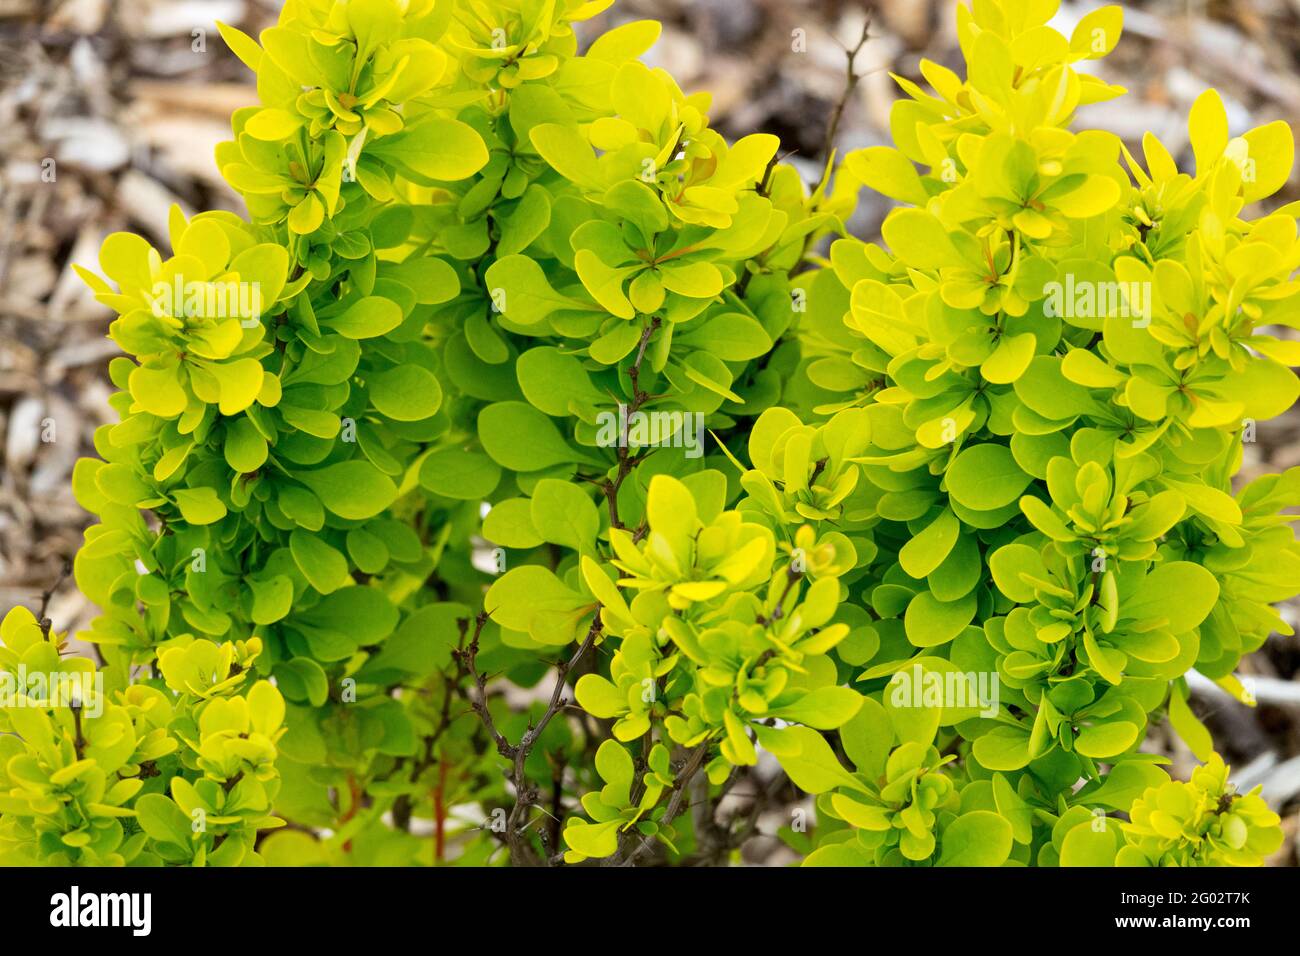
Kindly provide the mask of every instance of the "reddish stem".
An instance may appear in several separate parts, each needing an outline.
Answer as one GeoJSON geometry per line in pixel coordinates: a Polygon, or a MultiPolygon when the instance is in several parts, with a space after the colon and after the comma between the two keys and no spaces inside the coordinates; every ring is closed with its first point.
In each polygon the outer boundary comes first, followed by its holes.
{"type": "MultiPolygon", "coordinates": [[[[349,773],[347,780],[350,797],[350,806],[339,822],[343,824],[352,819],[359,808],[362,795],[354,775],[349,773]]],[[[343,848],[345,852],[352,852],[352,842],[350,838],[344,844],[343,848]]]]}
{"type": "Polygon", "coordinates": [[[445,852],[445,824],[446,820],[445,793],[445,788],[448,771],[448,763],[443,759],[439,764],[438,781],[437,785],[433,791],[433,799],[435,823],[435,865],[443,861],[445,852]]]}

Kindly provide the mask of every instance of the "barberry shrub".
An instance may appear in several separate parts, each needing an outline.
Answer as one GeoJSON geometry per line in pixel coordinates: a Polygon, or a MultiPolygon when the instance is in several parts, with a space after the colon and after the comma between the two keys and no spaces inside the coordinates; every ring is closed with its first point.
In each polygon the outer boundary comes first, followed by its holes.
{"type": "Polygon", "coordinates": [[[1282,511],[1300,501],[1300,469],[1260,478],[1233,493],[1232,482],[1257,423],[1289,409],[1299,393],[1300,345],[1272,333],[1295,324],[1298,204],[1252,220],[1242,213],[1286,184],[1294,162],[1294,136],[1280,121],[1232,139],[1223,105],[1213,90],[1199,97],[1189,119],[1196,174],[1183,173],[1154,135],[1143,140],[1144,166],[1113,134],[1069,129],[1078,107],[1112,100],[1124,92],[1073,67],[1111,52],[1121,36],[1122,10],[1110,6],[1087,14],[1068,39],[1047,25],[1059,3],[1007,1],[958,7],[958,33],[969,76],[923,62],[929,92],[907,81],[890,117],[895,147],[870,148],[846,157],[847,171],[900,204],[881,227],[887,249],[846,239],[831,246],[830,267],[813,278],[815,308],[797,331],[810,390],[802,417],[857,415],[868,447],[853,456],[862,474],[843,515],[869,529],[875,556],[853,579],[869,643],[851,676],[871,697],[840,735],[856,775],[815,781],[823,825],[810,861],[844,864],[938,861],[987,864],[1257,864],[1281,844],[1276,816],[1255,796],[1234,796],[1207,732],[1190,710],[1185,674],[1194,667],[1245,702],[1254,703],[1233,670],[1273,632],[1292,633],[1270,604],[1300,591],[1300,549],[1282,511]],[[948,682],[953,674],[996,674],[997,708],[915,707],[915,684],[948,682]],[[1167,782],[1161,758],[1140,749],[1151,721],[1165,718],[1206,766],[1188,786],[1167,782]]]}
{"type": "Polygon", "coordinates": [[[928,62],[892,115],[895,148],[865,149],[809,191],[768,134],[728,142],[708,125],[709,100],[639,62],[659,26],[631,22],[579,49],[573,26],[609,5],[601,0],[288,0],[278,25],[255,39],[223,27],[225,40],[257,76],[261,105],[238,111],[216,160],[249,214],[173,212],[170,259],[132,235],[109,236],[89,284],[114,312],[116,423],[73,475],[78,501],[99,517],[76,561],[77,585],[104,611],[86,633],[103,666],[73,656],[49,622],[17,609],[5,618],[0,671],[14,679],[1,716],[0,860],[60,864],[528,864],[725,862],[754,828],[714,812],[764,753],[817,806],[797,809],[782,836],[810,865],[1257,864],[1281,843],[1278,819],[1255,794],[1237,796],[1186,696],[1192,666],[1249,701],[1235,665],[1283,623],[1270,604],[1295,593],[1300,550],[1286,524],[1300,470],[1231,490],[1246,431],[1294,402],[1296,347],[1267,333],[1296,305],[1297,207],[1247,222],[1242,211],[1278,190],[1292,167],[1291,131],[1279,123],[1231,140],[1219,98],[1207,93],[1193,110],[1194,179],[1151,137],[1141,166],[1112,135],[1068,130],[1077,107],[1121,92],[1073,68],[1119,41],[1119,9],[1091,13],[1068,40],[1046,25],[1057,3],[981,0],[957,13],[968,79],[928,62]],[[1180,785],[1141,746],[1151,721],[1167,718],[1207,766],[1180,785]],[[885,250],[843,233],[861,184],[906,204],[884,223],[885,250]],[[29,678],[65,671],[99,677],[93,699],[54,700],[29,678]]]}

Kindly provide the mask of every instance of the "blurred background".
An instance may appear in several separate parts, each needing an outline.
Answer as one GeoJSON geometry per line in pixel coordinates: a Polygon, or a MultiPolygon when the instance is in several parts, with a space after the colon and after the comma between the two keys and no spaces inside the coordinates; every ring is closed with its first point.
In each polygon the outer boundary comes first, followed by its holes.
{"type": "MultiPolygon", "coordinates": [[[[213,146],[228,136],[231,110],[256,101],[249,74],[220,40],[215,21],[231,22],[252,35],[275,22],[280,4],[261,0],[0,0],[0,612],[18,603],[37,609],[78,545],[87,517],[71,498],[70,477],[75,459],[93,453],[92,431],[112,416],[106,367],[116,348],[105,336],[108,318],[70,268],[73,262],[95,269],[98,244],[112,230],[135,230],[165,248],[167,209],[241,208],[213,163],[213,146]]],[[[869,20],[869,38],[855,59],[859,81],[843,109],[837,142],[841,151],[888,142],[889,107],[898,94],[889,72],[920,80],[918,63],[928,57],[960,71],[951,0],[619,0],[613,9],[580,27],[582,40],[626,20],[653,17],[665,23],[663,38],[646,60],[671,72],[685,91],[711,91],[713,124],[732,137],[758,131],[776,133],[810,182],[823,166],[828,126],[846,88],[846,48],[856,47],[869,20]]],[[[1277,118],[1300,124],[1300,0],[1128,0],[1124,38],[1115,54],[1093,67],[1109,81],[1129,88],[1127,98],[1085,110],[1079,124],[1111,130],[1132,143],[1153,131],[1182,159],[1189,153],[1185,117],[1195,97],[1211,84],[1223,94],[1234,135],[1277,118]]],[[[1300,638],[1277,636],[1242,665],[1261,703],[1250,710],[1207,686],[1195,686],[1194,708],[1210,727],[1243,790],[1262,782],[1268,801],[1283,814],[1288,839],[1272,863],[1295,866],[1300,791],[1300,638]]],[[[1300,409],[1259,427],[1257,443],[1247,446],[1243,478],[1300,465],[1300,409]]],[[[66,584],[49,599],[48,612],[59,630],[75,631],[95,612],[66,584]]],[[[868,193],[850,227],[855,234],[873,240],[890,203],[868,193]]],[[[1181,778],[1195,762],[1181,743],[1154,726],[1146,748],[1170,755],[1181,778]]],[[[1067,33],[1097,3],[1065,0],[1054,26],[1067,33]]],[[[755,840],[748,851],[771,863],[774,846],[755,840]]],[[[1300,177],[1294,177],[1278,203],[1300,199],[1300,177]]],[[[1289,623],[1300,621],[1300,606],[1283,608],[1289,623]]]]}

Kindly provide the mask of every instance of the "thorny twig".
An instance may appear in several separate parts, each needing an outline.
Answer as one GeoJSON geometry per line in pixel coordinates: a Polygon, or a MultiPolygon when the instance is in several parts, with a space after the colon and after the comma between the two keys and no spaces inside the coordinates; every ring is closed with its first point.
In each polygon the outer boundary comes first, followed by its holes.
{"type": "MultiPolygon", "coordinates": [[[[682,812],[690,782],[703,765],[709,749],[709,741],[706,740],[697,746],[692,752],[686,764],[677,776],[673,786],[673,792],[663,816],[658,822],[659,827],[666,827],[682,812]]],[[[610,865],[625,867],[633,866],[640,855],[648,849],[653,842],[654,836],[646,835],[640,840],[623,859],[614,858],[610,865]]]]}
{"type": "Polygon", "coordinates": [[[846,107],[862,77],[856,71],[856,59],[868,41],[870,28],[872,24],[872,16],[869,11],[864,21],[860,37],[854,47],[845,51],[847,56],[845,86],[832,112],[823,147],[823,154],[829,167],[838,135],[839,127],[846,107]]]}
{"type": "MultiPolygon", "coordinates": [[[[454,696],[454,688],[458,688],[466,674],[465,666],[461,657],[454,650],[455,674],[449,679],[443,675],[445,689],[437,723],[429,734],[424,737],[424,754],[417,760],[413,760],[408,780],[413,784],[417,782],[423,772],[433,766],[440,758],[436,750],[438,742],[452,722],[451,703],[454,696]]],[[[409,830],[412,803],[409,795],[403,794],[395,801],[392,812],[395,823],[401,830],[409,830]]],[[[461,632],[457,650],[463,652],[467,626],[461,632]]]]}
{"type": "Polygon", "coordinates": [[[72,566],[70,561],[65,560],[60,573],[55,582],[41,594],[41,602],[37,616],[38,624],[42,632],[45,641],[49,642],[53,623],[47,615],[49,605],[54,595],[71,573],[72,566]]]}
{"type": "MultiPolygon", "coordinates": [[[[611,528],[625,529],[618,512],[618,495],[624,482],[640,458],[634,458],[629,455],[627,431],[624,423],[619,436],[617,452],[618,470],[615,478],[602,481],[601,487],[606,497],[609,511],[611,528]]],[[[631,386],[632,395],[625,420],[630,421],[632,417],[651,396],[639,387],[640,371],[650,340],[662,323],[661,317],[655,316],[642,332],[638,345],[634,362],[627,370],[631,386]]]]}
{"type": "MultiPolygon", "coordinates": [[[[768,164],[756,188],[757,195],[765,198],[769,197],[771,188],[771,179],[777,166],[798,151],[791,150],[783,154],[775,154],[768,164]]],[[[758,270],[746,269],[735,285],[734,292],[737,298],[744,299],[749,285],[758,270]]],[[[761,262],[771,250],[770,248],[762,253],[756,261],[761,262]]]]}
{"type": "MultiPolygon", "coordinates": [[[[865,18],[860,36],[854,47],[850,49],[846,48],[846,71],[845,86],[832,112],[823,146],[825,164],[820,182],[826,184],[831,174],[835,153],[835,146],[844,112],[863,76],[856,72],[856,60],[870,38],[870,28],[872,24],[872,15],[869,11],[865,18]]],[[[818,231],[812,230],[805,235],[801,252],[795,269],[806,262],[818,231]]]]}
{"type": "MultiPolygon", "coordinates": [[[[846,76],[844,88],[832,111],[822,150],[825,160],[822,182],[826,181],[831,171],[835,146],[844,112],[862,77],[856,70],[856,60],[870,38],[870,29],[872,22],[872,14],[867,12],[859,39],[852,48],[846,48],[846,76]]],[[[786,158],[788,156],[774,157],[769,164],[757,188],[759,195],[768,196],[771,177],[777,165],[786,158]]],[[[737,297],[743,299],[750,283],[756,272],[752,269],[747,269],[737,282],[734,290],[737,297]]],[[[804,262],[816,231],[806,235],[799,263],[804,262]]]]}
{"type": "Polygon", "coordinates": [[[517,744],[511,744],[496,726],[487,704],[486,693],[487,677],[477,670],[476,659],[481,632],[489,619],[488,611],[483,611],[476,617],[473,635],[465,649],[457,652],[471,678],[471,687],[477,690],[477,698],[472,689],[469,693],[471,705],[478,714],[501,755],[511,761],[511,768],[508,776],[515,791],[515,803],[506,821],[505,838],[513,865],[535,866],[541,864],[550,865],[554,857],[548,856],[540,859],[522,834],[527,825],[525,818],[530,807],[537,803],[541,791],[528,779],[525,767],[532,750],[551,720],[567,703],[563,696],[567,676],[579,663],[601,634],[603,628],[598,607],[596,615],[583,641],[568,661],[558,664],[556,682],[546,710],[535,725],[530,725],[517,744]]]}
{"type": "Polygon", "coordinates": [[[796,583],[802,579],[803,572],[795,569],[793,563],[787,571],[787,579],[783,590],[777,601],[770,617],[761,615],[756,619],[759,624],[766,626],[784,617],[784,605],[796,583]]]}

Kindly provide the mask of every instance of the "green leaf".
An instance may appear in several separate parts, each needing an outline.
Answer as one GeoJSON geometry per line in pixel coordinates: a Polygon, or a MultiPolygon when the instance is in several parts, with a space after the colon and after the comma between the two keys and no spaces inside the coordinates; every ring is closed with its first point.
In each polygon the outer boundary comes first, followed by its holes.
{"type": "Polygon", "coordinates": [[[829,730],[841,727],[853,717],[863,705],[864,697],[847,687],[830,686],[811,691],[794,703],[769,711],[769,716],[795,721],[820,730],[829,730]]]}
{"type": "Polygon", "coordinates": [[[609,404],[609,397],[596,389],[580,359],[550,346],[529,349],[518,357],[516,364],[516,373],[520,387],[529,402],[549,416],[563,417],[572,414],[574,407],[595,407],[609,404]]]}
{"type": "Polygon", "coordinates": [[[612,740],[605,740],[596,751],[595,764],[598,773],[608,786],[621,795],[625,801],[633,783],[636,768],[631,757],[623,746],[612,740]]]}
{"type": "Polygon", "coordinates": [[[840,868],[873,866],[873,859],[853,842],[847,843],[832,843],[818,848],[808,855],[801,864],[802,867],[827,867],[840,868]]]}
{"type": "Polygon", "coordinates": [[[967,447],[960,452],[947,470],[945,481],[949,494],[958,503],[976,511],[992,511],[1015,502],[1033,479],[1019,467],[1007,446],[986,443],[967,447]]]}
{"type": "Polygon", "coordinates": [[[697,328],[677,334],[674,343],[695,350],[705,351],[726,362],[745,361],[757,358],[771,351],[773,344],[771,337],[757,320],[741,313],[729,312],[711,317],[697,328]]]}
{"type": "Polygon", "coordinates": [[[912,162],[898,150],[887,146],[877,146],[851,152],[845,156],[844,163],[847,170],[870,189],[896,200],[914,205],[924,205],[928,199],[928,194],[912,162]]]}
{"type": "Polygon", "coordinates": [[[368,296],[355,302],[341,314],[331,319],[323,320],[331,329],[348,338],[357,340],[383,336],[399,326],[403,320],[402,310],[396,302],[380,296],[368,296]]]}
{"type": "Polygon", "coordinates": [[[1208,730],[1192,711],[1188,703],[1185,690],[1180,685],[1184,682],[1180,682],[1171,688],[1168,705],[1168,715],[1170,724],[1198,759],[1204,761],[1210,760],[1215,751],[1214,742],[1208,730]]]}
{"type": "Polygon", "coordinates": [[[1127,663],[1127,655],[1117,649],[1100,645],[1094,636],[1090,631],[1084,631],[1084,649],[1091,666],[1105,679],[1111,684],[1118,685],[1122,681],[1124,668],[1127,663]]]}
{"type": "Polygon", "coordinates": [[[496,580],[488,590],[484,600],[492,619],[505,628],[527,633],[540,643],[558,645],[567,644],[575,638],[577,626],[595,607],[595,602],[569,587],[547,568],[532,565],[513,568],[496,580]]]}
{"type": "Polygon", "coordinates": [[[1003,774],[995,773],[992,778],[994,798],[997,811],[1011,826],[1014,840],[1018,843],[1027,845],[1031,843],[1033,836],[1034,811],[1011,785],[1003,774]]]}
{"type": "Polygon", "coordinates": [[[420,467],[419,480],[421,486],[436,494],[459,500],[484,500],[495,490],[501,479],[501,468],[485,454],[449,447],[436,450],[425,458],[420,467]]]}
{"type": "Polygon", "coordinates": [[[1114,865],[1119,842],[1116,835],[1117,827],[1113,821],[1103,819],[1100,829],[1094,826],[1095,819],[1074,826],[1066,834],[1062,842],[1060,856],[1060,865],[1064,867],[1109,867],[1114,865]]]}
{"type": "Polygon", "coordinates": [[[253,39],[238,29],[223,23],[218,22],[217,26],[222,37],[227,45],[248,68],[256,73],[259,69],[263,55],[262,50],[253,39]]]}
{"type": "Polygon", "coordinates": [[[188,403],[188,398],[177,377],[178,371],[177,367],[155,368],[140,366],[130,372],[129,390],[135,400],[144,410],[161,418],[174,418],[184,411],[188,403]]]}
{"type": "Polygon", "coordinates": [[[591,147],[575,127],[551,123],[544,123],[533,127],[528,134],[535,149],[562,177],[582,187],[589,189],[596,188],[600,181],[600,171],[591,147]]]}
{"type": "Polygon", "coordinates": [[[205,370],[215,378],[219,391],[218,408],[223,415],[233,416],[251,406],[261,391],[264,378],[264,371],[259,361],[249,358],[228,362],[204,364],[205,370]]]}
{"type": "Polygon", "coordinates": [[[530,549],[542,544],[544,540],[532,523],[532,500],[524,498],[511,498],[493,504],[483,523],[483,537],[494,544],[512,548],[530,549]]]}
{"type": "Polygon", "coordinates": [[[622,319],[633,319],[637,310],[624,292],[624,285],[635,271],[634,267],[617,268],[606,265],[594,251],[580,248],[575,255],[575,269],[584,287],[596,302],[612,315],[622,319]]]}
{"type": "Polygon", "coordinates": [[[427,116],[402,131],[366,145],[366,154],[383,159],[396,165],[401,169],[429,180],[457,181],[469,178],[483,168],[488,160],[488,153],[481,137],[472,127],[456,120],[435,116],[427,116]]]}
{"type": "Polygon", "coordinates": [[[908,605],[904,620],[907,638],[914,646],[926,648],[945,644],[957,637],[973,619],[979,602],[973,592],[955,601],[947,602],[940,601],[928,590],[917,594],[908,605]]]}
{"type": "Polygon", "coordinates": [[[591,343],[589,351],[591,358],[604,365],[613,365],[631,353],[637,346],[642,334],[641,328],[636,323],[621,323],[591,343]]]}
{"type": "Polygon", "coordinates": [[[530,512],[532,526],[544,541],[564,546],[585,553],[593,550],[601,521],[595,505],[581,488],[570,483],[553,479],[543,479],[534,487],[530,512]]]}
{"type": "Polygon", "coordinates": [[[998,727],[978,737],[972,745],[974,755],[981,765],[990,770],[1008,772],[1023,769],[1030,761],[1029,742],[1029,734],[1016,728],[1006,727],[998,727]]]}
{"type": "Polygon", "coordinates": [[[629,706],[625,696],[609,681],[597,674],[586,674],[579,678],[574,687],[575,698],[580,706],[593,716],[602,719],[612,719],[628,712],[629,706]]]}
{"type": "Polygon", "coordinates": [[[646,514],[650,529],[664,540],[673,554],[680,559],[686,559],[697,531],[698,515],[694,497],[687,485],[668,475],[655,475],[651,480],[647,495],[646,514]]]}
{"type": "Polygon", "coordinates": [[[1254,163],[1254,179],[1243,184],[1243,200],[1247,205],[1273,195],[1287,183],[1294,164],[1295,154],[1295,138],[1291,127],[1285,120],[1277,120],[1247,132],[1242,137],[1248,145],[1248,156],[1254,163]]]}
{"type": "Polygon", "coordinates": [[[1139,728],[1128,721],[1113,721],[1086,726],[1082,729],[1075,741],[1075,750],[1079,753],[1098,759],[1111,758],[1127,750],[1138,740],[1139,728]]]}
{"type": "Polygon", "coordinates": [[[948,867],[997,867],[1006,862],[1011,852],[1013,839],[1011,824],[995,813],[987,811],[973,811],[964,814],[952,822],[942,833],[940,858],[937,865],[948,867]]]}
{"type": "Polygon", "coordinates": [[[223,447],[224,457],[233,470],[242,474],[250,474],[256,472],[266,461],[270,452],[266,440],[249,419],[245,417],[236,420],[228,427],[223,447]]]}
{"type": "Polygon", "coordinates": [[[523,402],[499,402],[483,408],[478,415],[478,436],[487,454],[496,462],[505,468],[518,472],[538,471],[562,464],[581,463],[600,466],[599,460],[571,446],[561,435],[554,422],[542,412],[523,402]]]}
{"type": "Polygon", "coordinates": [[[295,657],[288,661],[277,664],[274,670],[277,686],[288,699],[295,701],[305,701],[316,707],[322,706],[328,698],[329,682],[324,670],[317,661],[304,657],[295,657]]]}
{"type": "Polygon", "coordinates": [[[1038,551],[1026,545],[1014,543],[1002,547],[989,556],[988,565],[995,584],[1006,597],[1017,603],[1029,603],[1035,600],[1035,588],[1023,580],[1022,575],[1046,581],[1048,575],[1043,560],[1038,551]]]}
{"type": "Polygon", "coordinates": [[[280,830],[269,835],[258,844],[258,853],[269,867],[298,867],[326,865],[324,846],[313,835],[294,830],[280,830]]]}
{"type": "Polygon", "coordinates": [[[436,376],[428,370],[416,365],[403,365],[369,376],[367,382],[371,400],[377,410],[394,421],[418,421],[429,418],[437,412],[442,403],[442,391],[436,376]]]}
{"type": "Polygon", "coordinates": [[[891,722],[894,737],[901,743],[915,743],[927,748],[932,744],[943,719],[943,709],[941,705],[927,705],[924,701],[925,679],[930,670],[919,663],[896,672],[883,693],[884,708],[891,722]]]}
{"type": "Polygon", "coordinates": [[[612,856],[618,849],[618,831],[623,822],[620,817],[606,822],[593,824],[578,820],[570,820],[563,831],[563,835],[566,845],[583,856],[589,858],[602,858],[612,856]]]}
{"type": "Polygon", "coordinates": [[[941,222],[929,212],[919,209],[894,210],[885,220],[881,230],[884,238],[896,255],[915,268],[932,269],[960,264],[961,258],[941,222]]]}
{"type": "Polygon", "coordinates": [[[661,266],[659,270],[663,285],[667,290],[676,294],[693,298],[712,298],[720,294],[724,285],[723,276],[716,266],[706,260],[688,263],[675,261],[661,266]]]}
{"type": "Polygon", "coordinates": [[[1119,42],[1122,31],[1124,16],[1123,8],[1117,5],[1112,5],[1093,10],[1084,15],[1071,35],[1070,44],[1071,51],[1075,56],[1091,59],[1099,59],[1111,53],[1119,42]]]}
{"type": "Polygon", "coordinates": [[[312,587],[324,595],[351,582],[347,560],[343,555],[316,536],[296,529],[290,534],[290,548],[294,561],[312,587]]]}
{"type": "Polygon", "coordinates": [[[253,598],[251,618],[255,624],[268,625],[283,619],[292,608],[293,590],[292,580],[283,575],[276,575],[268,580],[252,580],[248,582],[253,598]]]}
{"type": "Polygon", "coordinates": [[[1113,809],[1128,812],[1133,802],[1149,788],[1158,786],[1169,779],[1168,774],[1153,764],[1140,760],[1125,760],[1116,764],[1106,776],[1101,786],[1089,793],[1080,795],[1082,803],[1106,805],[1113,809]]]}
{"type": "Polygon", "coordinates": [[[139,797],[135,803],[136,817],[142,829],[154,839],[186,848],[191,847],[192,837],[190,819],[171,798],[157,793],[150,793],[139,797]]]}
{"type": "Polygon", "coordinates": [[[1204,91],[1195,101],[1190,112],[1188,125],[1195,158],[1196,173],[1198,177],[1207,177],[1214,164],[1221,158],[1229,143],[1229,125],[1226,111],[1219,93],[1212,88],[1204,91]]]}
{"type": "Polygon", "coordinates": [[[315,470],[298,472],[298,479],[317,495],[328,510],[341,517],[351,520],[362,520],[373,517],[389,507],[396,498],[396,488],[391,480],[368,461],[350,460],[315,470]]]}
{"type": "Polygon", "coordinates": [[[172,493],[185,521],[194,525],[207,525],[219,521],[227,515],[227,508],[212,488],[203,487],[194,489],[178,489],[172,493]]]}
{"type": "Polygon", "coordinates": [[[769,728],[762,725],[754,725],[760,745],[774,755],[796,786],[808,793],[821,793],[843,785],[865,793],[865,788],[840,763],[821,734],[811,728],[796,726],[779,729],[769,728]]]}
{"type": "Polygon", "coordinates": [[[1176,634],[1185,633],[1203,622],[1218,601],[1220,590],[1218,581],[1211,572],[1199,565],[1186,561],[1172,561],[1156,565],[1143,580],[1136,593],[1121,602],[1120,618],[1142,622],[1167,621],[1167,627],[1176,634]]]}
{"type": "Polygon", "coordinates": [[[324,597],[313,608],[295,614],[291,626],[304,626],[343,633],[359,645],[374,645],[386,639],[397,625],[400,614],[387,595],[375,588],[354,585],[336,589],[324,597]]]}
{"type": "Polygon", "coordinates": [[[840,736],[846,754],[860,773],[871,779],[876,779],[884,774],[887,759],[894,741],[893,727],[889,715],[881,704],[872,698],[864,698],[860,709],[842,728],[840,736]]]}
{"type": "Polygon", "coordinates": [[[541,322],[558,311],[582,308],[582,304],[555,291],[541,266],[532,258],[516,254],[497,259],[487,270],[484,277],[485,287],[495,309],[499,309],[511,322],[524,326],[530,326],[541,322]]]}
{"type": "Polygon", "coordinates": [[[961,524],[950,509],[944,509],[936,519],[903,546],[899,553],[899,563],[910,576],[917,579],[924,579],[942,564],[952,550],[961,532],[961,524]]]}
{"type": "Polygon", "coordinates": [[[1004,336],[994,351],[980,366],[981,373],[986,380],[995,384],[1007,384],[1015,382],[1026,370],[1035,354],[1037,339],[1035,335],[1027,332],[1013,336],[1004,336]]]}
{"type": "Polygon", "coordinates": [[[463,605],[452,603],[437,603],[424,606],[407,615],[393,633],[384,640],[377,654],[362,667],[359,675],[367,679],[384,680],[406,676],[425,677],[450,664],[460,637],[460,622],[471,617],[470,609],[463,605]]]}

